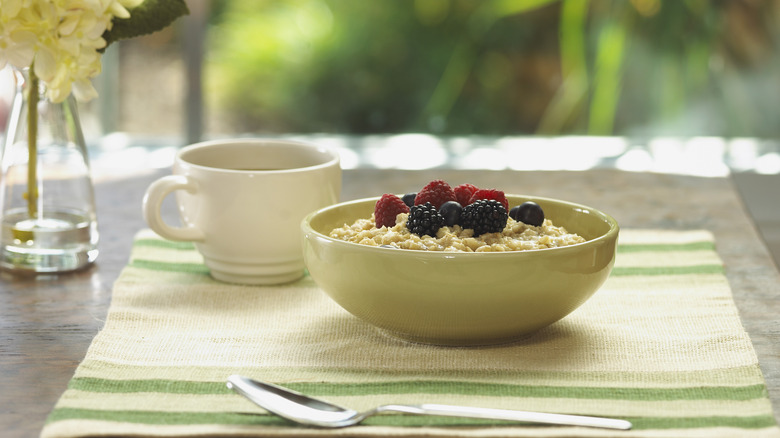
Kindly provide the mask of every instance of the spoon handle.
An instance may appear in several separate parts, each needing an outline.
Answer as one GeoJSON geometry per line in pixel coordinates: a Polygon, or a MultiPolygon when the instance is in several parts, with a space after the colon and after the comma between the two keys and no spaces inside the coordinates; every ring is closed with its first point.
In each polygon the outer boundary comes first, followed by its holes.
{"type": "Polygon", "coordinates": [[[418,405],[387,405],[377,408],[376,412],[385,411],[391,411],[422,415],[428,415],[487,419],[526,422],[540,424],[548,424],[578,426],[624,430],[630,430],[633,424],[624,420],[586,416],[535,412],[484,408],[434,404],[422,404],[418,405]]]}

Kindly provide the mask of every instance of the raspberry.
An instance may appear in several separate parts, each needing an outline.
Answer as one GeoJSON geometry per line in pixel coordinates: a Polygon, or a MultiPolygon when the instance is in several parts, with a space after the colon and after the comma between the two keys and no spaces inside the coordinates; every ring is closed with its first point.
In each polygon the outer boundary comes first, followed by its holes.
{"type": "Polygon", "coordinates": [[[490,199],[495,200],[499,202],[503,205],[505,210],[509,211],[509,206],[508,201],[505,196],[504,192],[499,190],[493,189],[479,189],[473,193],[468,203],[469,204],[481,199],[490,199]]]}
{"type": "Polygon", "coordinates": [[[467,229],[474,229],[474,237],[487,233],[502,232],[508,220],[508,212],[500,202],[492,199],[480,199],[465,207],[460,218],[462,228],[467,229]]]}
{"type": "Polygon", "coordinates": [[[456,197],[457,202],[464,206],[468,205],[470,199],[474,192],[475,192],[479,189],[477,187],[471,184],[466,183],[457,186],[453,189],[456,197]]]}
{"type": "Polygon", "coordinates": [[[444,225],[444,220],[435,207],[429,201],[424,204],[413,206],[410,210],[409,216],[407,222],[407,227],[411,232],[420,236],[426,235],[435,236],[440,228],[444,225]]]}
{"type": "Polygon", "coordinates": [[[395,195],[391,194],[384,194],[376,203],[374,212],[376,228],[380,228],[383,226],[391,227],[395,225],[396,221],[396,216],[400,213],[407,213],[410,211],[408,206],[404,203],[402,199],[395,195]]]}
{"type": "Polygon", "coordinates": [[[447,201],[456,201],[455,193],[449,184],[442,180],[434,180],[427,184],[417,195],[414,200],[415,205],[421,205],[427,202],[431,203],[437,210],[447,201]]]}

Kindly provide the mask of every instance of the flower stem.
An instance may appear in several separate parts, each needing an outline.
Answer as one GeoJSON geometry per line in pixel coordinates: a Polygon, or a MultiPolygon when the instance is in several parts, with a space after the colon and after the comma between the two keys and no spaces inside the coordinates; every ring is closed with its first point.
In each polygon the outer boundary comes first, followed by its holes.
{"type": "Polygon", "coordinates": [[[30,218],[35,218],[37,215],[38,191],[37,170],[37,145],[38,123],[39,80],[32,67],[29,70],[28,104],[27,121],[28,155],[27,190],[28,213],[30,218]]]}

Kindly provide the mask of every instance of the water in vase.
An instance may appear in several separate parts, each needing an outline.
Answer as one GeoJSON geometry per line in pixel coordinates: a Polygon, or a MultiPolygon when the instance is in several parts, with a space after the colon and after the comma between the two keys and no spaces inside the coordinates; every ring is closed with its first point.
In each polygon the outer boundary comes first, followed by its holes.
{"type": "Polygon", "coordinates": [[[65,210],[49,210],[35,218],[30,218],[27,209],[19,209],[5,213],[2,219],[0,267],[40,273],[69,271],[79,269],[93,262],[98,255],[97,242],[97,232],[95,219],[78,212],[65,210]]]}

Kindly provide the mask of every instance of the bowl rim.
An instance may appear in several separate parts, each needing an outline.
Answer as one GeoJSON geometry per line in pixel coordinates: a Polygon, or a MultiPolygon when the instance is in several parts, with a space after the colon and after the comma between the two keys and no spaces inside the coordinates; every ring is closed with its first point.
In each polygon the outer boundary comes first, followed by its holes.
{"type": "MultiPolygon", "coordinates": [[[[597,237],[584,242],[555,248],[532,249],[519,251],[474,252],[436,251],[425,250],[403,249],[401,253],[411,255],[448,258],[456,257],[506,257],[510,255],[516,257],[532,254],[537,257],[540,253],[549,253],[560,254],[571,251],[577,251],[584,247],[594,245],[611,240],[616,240],[620,228],[616,219],[610,215],[598,209],[586,205],[549,197],[519,194],[506,194],[507,197],[517,197],[526,198],[532,201],[552,202],[560,204],[601,217],[605,222],[609,224],[609,228],[607,232],[597,237]]],[[[330,205],[311,212],[303,219],[301,226],[305,240],[309,239],[307,234],[312,233],[320,239],[324,239],[334,245],[343,245],[348,248],[372,251],[383,251],[387,254],[397,254],[397,249],[384,248],[377,246],[364,245],[335,238],[315,230],[311,225],[311,220],[316,216],[329,210],[372,201],[376,203],[380,196],[350,200],[330,205]]]]}

